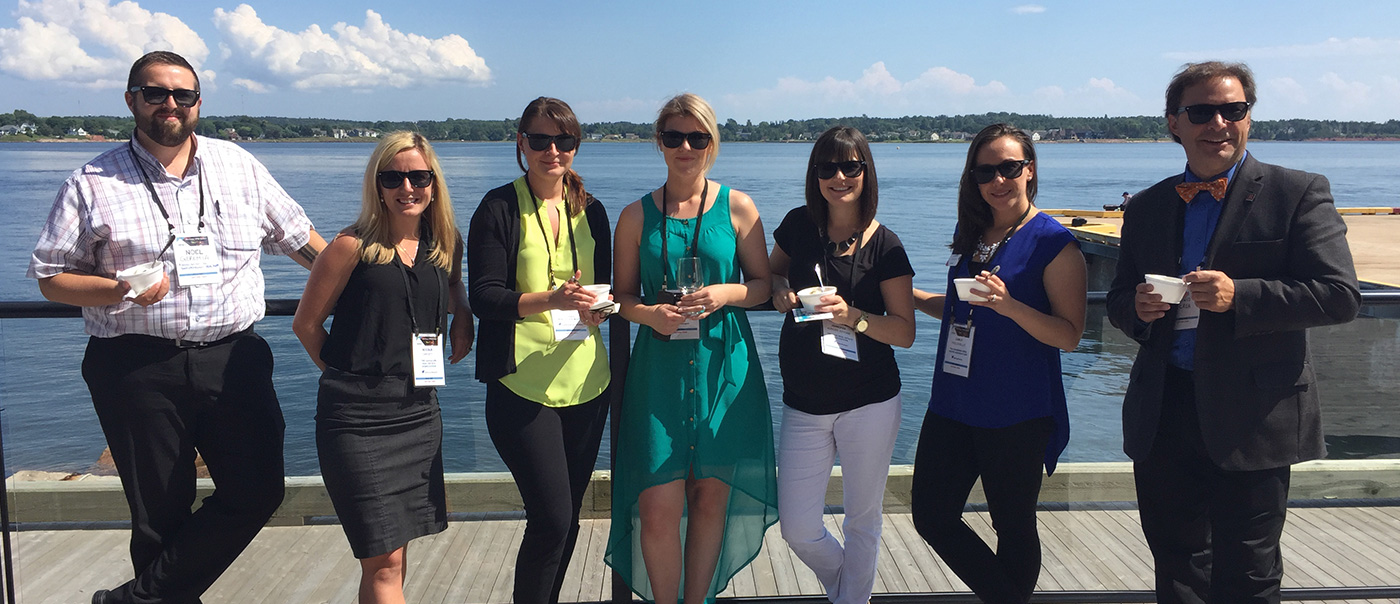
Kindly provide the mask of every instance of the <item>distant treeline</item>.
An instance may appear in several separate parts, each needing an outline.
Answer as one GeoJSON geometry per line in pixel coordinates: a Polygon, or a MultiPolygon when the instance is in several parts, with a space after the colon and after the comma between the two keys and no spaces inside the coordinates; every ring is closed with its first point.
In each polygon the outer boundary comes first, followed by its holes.
{"type": "MultiPolygon", "coordinates": [[[[840,124],[858,128],[874,141],[941,141],[966,139],[988,124],[1006,122],[1040,135],[1040,140],[1168,139],[1164,118],[1159,116],[1097,117],[1060,117],[1006,113],[989,113],[976,115],[873,118],[868,116],[763,122],[727,120],[721,127],[723,141],[811,141],[829,127],[840,124]]],[[[516,120],[454,119],[410,122],[338,120],[334,119],[231,116],[202,116],[197,132],[204,136],[236,139],[369,138],[394,130],[415,130],[434,140],[509,141],[516,132],[516,120]]],[[[38,117],[24,110],[0,115],[0,133],[6,140],[94,135],[120,139],[128,136],[134,125],[131,117],[38,117]]],[[[1400,138],[1400,120],[1375,122],[1294,119],[1254,121],[1250,138],[1265,140],[1279,140],[1400,138]]],[[[601,122],[582,125],[585,136],[592,139],[650,139],[652,123],[601,122]]]]}

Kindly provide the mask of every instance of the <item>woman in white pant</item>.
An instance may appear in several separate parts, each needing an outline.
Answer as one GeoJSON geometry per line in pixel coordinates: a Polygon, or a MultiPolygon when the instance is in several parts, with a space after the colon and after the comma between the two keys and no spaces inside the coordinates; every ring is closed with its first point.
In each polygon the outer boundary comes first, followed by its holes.
{"type": "Polygon", "coordinates": [[[837,126],[824,133],[813,146],[806,177],[806,206],[792,209],[774,233],[775,245],[771,255],[774,306],[782,313],[803,309],[798,293],[821,282],[836,289],[817,300],[814,310],[831,318],[798,322],[795,312],[784,319],[779,352],[785,405],[779,445],[778,474],[779,515],[782,535],[800,559],[816,573],[833,604],[867,603],[873,587],[882,521],[882,502],[893,446],[901,415],[900,377],[891,346],[910,347],[915,338],[912,268],[898,236],[875,220],[879,189],[867,139],[856,129],[837,126]],[[822,518],[827,484],[838,453],[843,468],[844,546],[826,530],[822,518]]]}

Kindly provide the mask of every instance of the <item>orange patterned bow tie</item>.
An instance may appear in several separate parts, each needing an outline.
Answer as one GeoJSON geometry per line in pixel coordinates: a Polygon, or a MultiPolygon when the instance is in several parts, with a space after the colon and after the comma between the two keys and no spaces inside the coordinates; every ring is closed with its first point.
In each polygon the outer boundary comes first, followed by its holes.
{"type": "Polygon", "coordinates": [[[1198,192],[1203,191],[1209,192],[1216,201],[1222,200],[1225,195],[1227,187],[1227,178],[1223,177],[1207,182],[1184,182],[1176,185],[1176,190],[1184,202],[1189,203],[1193,200],[1198,192]]]}

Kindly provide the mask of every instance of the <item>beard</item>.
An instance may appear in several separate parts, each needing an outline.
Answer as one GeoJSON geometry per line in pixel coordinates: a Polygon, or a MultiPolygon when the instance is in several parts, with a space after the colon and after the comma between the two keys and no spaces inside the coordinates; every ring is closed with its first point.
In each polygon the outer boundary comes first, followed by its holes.
{"type": "Polygon", "coordinates": [[[198,116],[188,108],[178,108],[173,113],[177,118],[177,122],[169,122],[163,118],[172,114],[161,110],[148,116],[138,116],[136,121],[138,129],[154,142],[164,147],[177,147],[189,138],[197,126],[198,116]]]}

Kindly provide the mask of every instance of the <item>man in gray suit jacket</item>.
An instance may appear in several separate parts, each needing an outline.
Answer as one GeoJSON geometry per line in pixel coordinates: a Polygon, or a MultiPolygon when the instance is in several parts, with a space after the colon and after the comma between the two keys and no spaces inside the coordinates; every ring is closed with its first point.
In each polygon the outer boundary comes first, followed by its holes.
{"type": "Polygon", "coordinates": [[[1125,452],[1134,460],[1141,524],[1155,560],[1157,602],[1279,602],[1283,568],[1279,544],[1285,518],[1290,465],[1325,456],[1315,375],[1308,353],[1306,328],[1350,321],[1359,309],[1360,294],[1342,220],[1335,208],[1326,177],[1261,163],[1245,151],[1255,93],[1253,75],[1245,65],[1212,62],[1186,65],[1167,88],[1166,116],[1170,132],[1184,148],[1188,168],[1138,194],[1125,212],[1117,272],[1108,296],[1110,322],[1141,344],[1130,378],[1123,411],[1125,452]],[[1183,278],[1189,293],[1179,304],[1169,304],[1144,281],[1147,273],[1183,278]]]}

